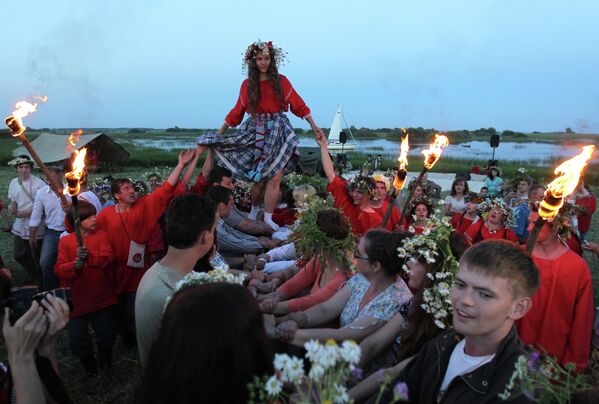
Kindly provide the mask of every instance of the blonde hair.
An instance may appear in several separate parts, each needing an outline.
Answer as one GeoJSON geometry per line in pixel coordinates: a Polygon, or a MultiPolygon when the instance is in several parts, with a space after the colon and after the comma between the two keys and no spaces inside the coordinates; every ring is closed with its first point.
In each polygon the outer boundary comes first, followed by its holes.
{"type": "Polygon", "coordinates": [[[293,198],[296,202],[301,203],[305,202],[309,196],[312,196],[316,194],[316,190],[313,186],[306,184],[302,184],[295,187],[294,187],[292,192],[293,198]]]}

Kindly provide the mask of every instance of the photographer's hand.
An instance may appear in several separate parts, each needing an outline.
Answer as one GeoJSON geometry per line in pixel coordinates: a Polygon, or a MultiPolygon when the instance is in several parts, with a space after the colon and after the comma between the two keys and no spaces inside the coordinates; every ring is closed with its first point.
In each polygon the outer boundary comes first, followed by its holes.
{"type": "Polygon", "coordinates": [[[5,308],[5,315],[3,325],[3,333],[6,343],[16,399],[17,403],[41,403],[46,402],[43,386],[36,367],[34,353],[47,328],[47,319],[42,309],[37,302],[33,302],[31,308],[19,319],[11,327],[9,319],[9,309],[5,308]]]}
{"type": "Polygon", "coordinates": [[[48,328],[39,345],[38,350],[39,355],[43,356],[49,359],[56,371],[58,371],[57,367],[56,352],[56,342],[59,332],[64,329],[69,320],[70,309],[67,303],[62,299],[48,294],[44,300],[41,303],[45,310],[45,315],[48,320],[48,328]]]}

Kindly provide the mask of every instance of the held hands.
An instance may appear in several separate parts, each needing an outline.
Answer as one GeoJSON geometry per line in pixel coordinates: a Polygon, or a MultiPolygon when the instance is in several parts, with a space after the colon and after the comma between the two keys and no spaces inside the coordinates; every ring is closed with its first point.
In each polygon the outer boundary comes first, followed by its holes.
{"type": "Polygon", "coordinates": [[[319,127],[315,126],[311,128],[314,132],[316,136],[322,136],[320,137],[324,138],[324,132],[319,127]]]}
{"type": "Polygon", "coordinates": [[[8,209],[9,214],[16,216],[17,212],[18,212],[17,208],[17,204],[14,202],[10,202],[7,209],[8,209]]]}
{"type": "Polygon", "coordinates": [[[327,148],[326,138],[325,137],[321,130],[320,129],[320,133],[316,133],[315,138],[316,141],[320,148],[327,148]]]}
{"type": "Polygon", "coordinates": [[[260,308],[263,313],[268,313],[273,314],[275,311],[277,307],[278,302],[274,299],[267,299],[258,304],[260,308]]]}
{"type": "Polygon", "coordinates": [[[77,255],[75,260],[74,262],[75,264],[75,268],[79,270],[83,269],[84,266],[89,257],[89,253],[87,248],[85,247],[79,247],[77,251],[77,255]]]}
{"type": "Polygon", "coordinates": [[[299,327],[298,323],[292,320],[288,320],[278,325],[275,331],[275,335],[282,340],[288,342],[292,341],[299,327]]]}

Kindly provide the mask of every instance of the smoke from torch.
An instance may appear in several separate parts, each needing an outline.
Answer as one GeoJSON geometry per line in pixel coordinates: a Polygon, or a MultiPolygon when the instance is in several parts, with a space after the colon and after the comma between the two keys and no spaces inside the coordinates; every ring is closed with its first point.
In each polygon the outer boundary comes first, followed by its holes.
{"type": "Polygon", "coordinates": [[[533,249],[541,229],[546,221],[552,221],[564,204],[564,200],[574,192],[578,185],[583,171],[592,157],[595,147],[594,145],[588,145],[583,147],[581,152],[577,155],[558,166],[553,173],[558,176],[548,185],[547,191],[545,191],[543,200],[540,202],[538,211],[539,216],[530,234],[526,247],[527,252],[531,253],[533,249]]]}

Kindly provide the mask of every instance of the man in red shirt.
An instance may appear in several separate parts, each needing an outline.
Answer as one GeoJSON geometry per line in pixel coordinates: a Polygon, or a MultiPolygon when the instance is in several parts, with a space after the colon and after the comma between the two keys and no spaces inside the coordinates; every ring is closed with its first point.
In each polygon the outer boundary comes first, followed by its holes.
{"type": "MultiPolygon", "coordinates": [[[[540,272],[541,281],[539,289],[532,299],[532,308],[526,316],[519,321],[518,328],[519,334],[524,343],[540,347],[550,355],[558,358],[559,364],[574,363],[578,369],[583,369],[588,365],[593,321],[593,296],[590,270],[585,260],[568,248],[558,236],[559,229],[559,219],[551,223],[546,223],[540,232],[532,253],[532,257],[540,272]]],[[[529,232],[539,216],[537,212],[532,212],[529,218],[529,232]]]]}
{"type": "Polygon", "coordinates": [[[117,203],[104,209],[97,218],[97,228],[108,233],[115,260],[113,280],[119,302],[117,312],[117,326],[125,344],[130,347],[135,346],[136,337],[134,327],[134,310],[135,294],[139,283],[143,275],[150,265],[150,261],[146,260],[145,247],[160,217],[165,211],[172,197],[180,175],[184,167],[194,156],[194,151],[180,152],[177,166],[160,188],[150,194],[136,199],[134,187],[131,181],[123,178],[114,180],[111,186],[111,190],[117,203]]]}

